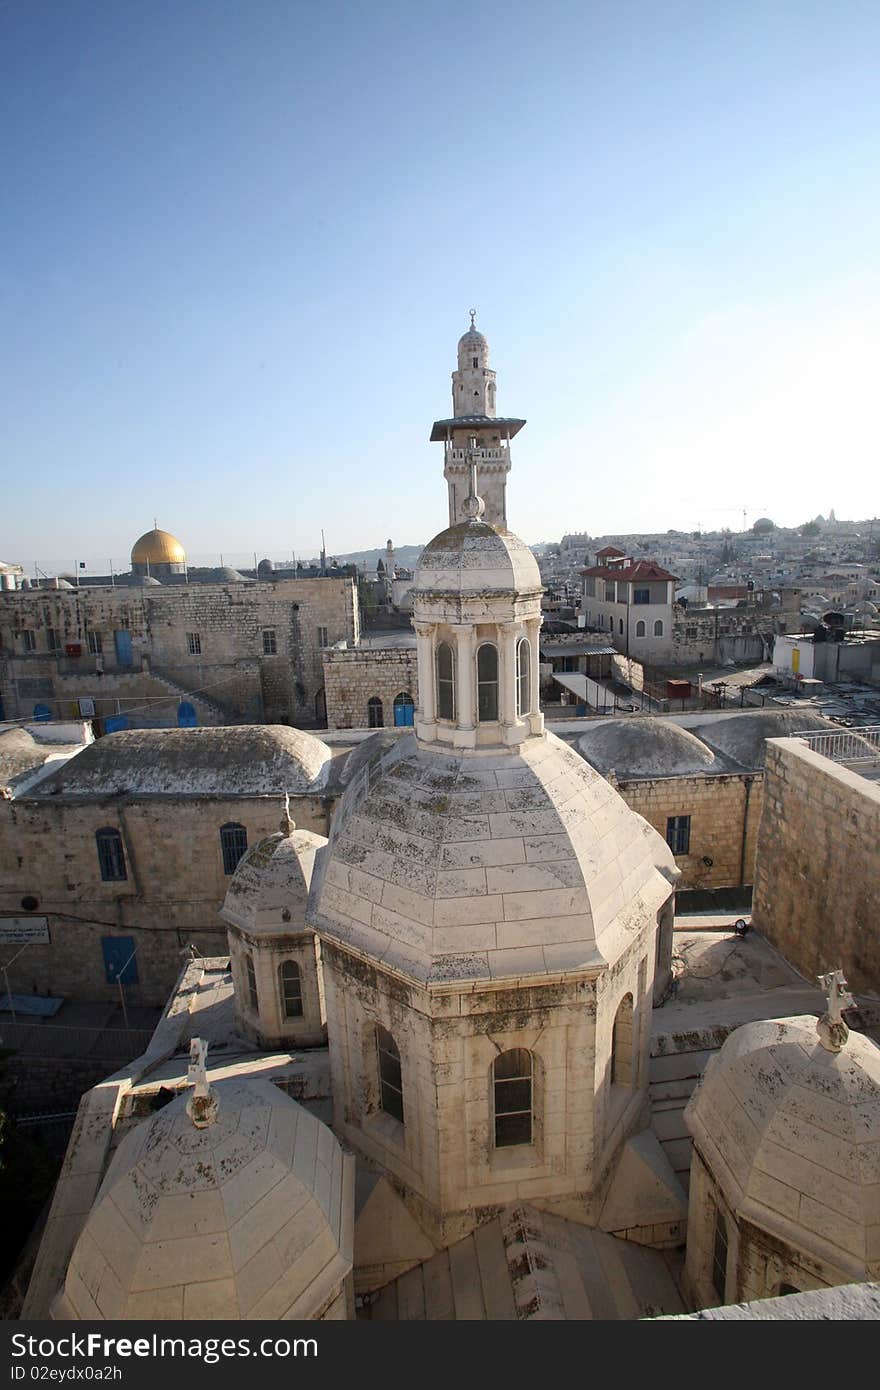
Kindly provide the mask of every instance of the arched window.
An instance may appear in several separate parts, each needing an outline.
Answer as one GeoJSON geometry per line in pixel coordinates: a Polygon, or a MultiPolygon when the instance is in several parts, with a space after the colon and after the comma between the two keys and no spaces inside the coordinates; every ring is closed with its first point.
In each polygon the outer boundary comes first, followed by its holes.
{"type": "Polygon", "coordinates": [[[658,619],[654,623],[653,633],[655,637],[663,637],[663,621],[658,619]]]}
{"type": "Polygon", "coordinates": [[[371,697],[368,701],[368,728],[380,728],[384,727],[383,705],[380,697],[371,697]]]}
{"type": "Polygon", "coordinates": [[[622,999],[615,1016],[612,1034],[611,1080],[613,1085],[631,1086],[633,1081],[633,998],[628,992],[622,999]]]}
{"type": "Polygon", "coordinates": [[[300,970],[298,964],[291,959],[282,963],[279,968],[279,978],[282,1013],[285,1018],[301,1017],[303,1012],[300,970]]]}
{"type": "Polygon", "coordinates": [[[220,837],[224,875],[233,875],[237,866],[247,849],[247,832],[245,827],[239,823],[230,822],[223,825],[220,829],[220,837]]]}
{"type": "Polygon", "coordinates": [[[619,620],[619,635],[623,636],[624,627],[623,620],[621,617],[619,620]]]}
{"type": "Polygon", "coordinates": [[[380,1108],[403,1124],[404,1122],[400,1053],[392,1034],[381,1025],[377,1024],[376,1031],[380,1100],[380,1108]]]}
{"type": "Polygon", "coordinates": [[[532,1143],[533,1089],[533,1065],[531,1053],[525,1049],[512,1049],[499,1055],[493,1064],[494,1134],[496,1148],[532,1143]]]}
{"type": "Polygon", "coordinates": [[[255,969],[252,955],[248,953],[245,956],[245,961],[247,988],[250,1008],[254,1013],[258,1013],[258,999],[255,969]]]}
{"type": "Polygon", "coordinates": [[[517,716],[521,717],[531,713],[531,650],[529,640],[521,637],[517,645],[517,716]]]}
{"type": "Polygon", "coordinates": [[[114,828],[107,827],[97,830],[95,836],[101,877],[103,881],[123,881],[127,879],[127,874],[123,844],[120,832],[114,828]]]}
{"type": "Polygon", "coordinates": [[[414,702],[412,696],[407,692],[400,692],[395,697],[393,705],[394,721],[395,727],[408,727],[414,724],[414,702]]]}
{"type": "Polygon", "coordinates": [[[492,643],[485,643],[479,647],[477,654],[478,718],[480,722],[497,721],[498,717],[498,656],[497,649],[492,643]]]}
{"type": "Polygon", "coordinates": [[[445,642],[440,642],[436,649],[436,669],[437,713],[439,718],[447,720],[455,720],[454,656],[451,646],[445,642]]]}
{"type": "Polygon", "coordinates": [[[635,633],[636,637],[646,637],[646,624],[644,620],[638,620],[636,624],[636,629],[635,633]]]}

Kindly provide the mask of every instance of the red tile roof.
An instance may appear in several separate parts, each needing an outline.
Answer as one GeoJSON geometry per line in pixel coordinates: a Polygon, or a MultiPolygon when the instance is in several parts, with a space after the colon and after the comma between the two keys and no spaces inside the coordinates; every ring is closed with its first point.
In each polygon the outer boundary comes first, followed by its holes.
{"type": "Polygon", "coordinates": [[[626,553],[612,546],[607,546],[597,552],[597,558],[602,557],[624,557],[626,553]]]}
{"type": "Polygon", "coordinates": [[[667,571],[654,561],[646,560],[639,560],[627,566],[619,568],[612,568],[605,566],[595,566],[580,570],[579,573],[587,577],[601,577],[610,581],[614,580],[633,581],[641,580],[648,581],[661,581],[676,580],[676,576],[667,571]]]}

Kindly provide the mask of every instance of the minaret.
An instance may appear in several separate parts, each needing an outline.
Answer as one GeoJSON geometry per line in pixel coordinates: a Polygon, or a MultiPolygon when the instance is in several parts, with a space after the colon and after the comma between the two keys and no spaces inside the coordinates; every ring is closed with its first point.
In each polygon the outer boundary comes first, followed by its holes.
{"type": "Polygon", "coordinates": [[[444,473],[449,488],[449,523],[453,526],[469,519],[463,506],[470,490],[470,464],[476,463],[479,494],[485,503],[485,520],[492,525],[506,527],[506,476],[510,468],[510,441],[526,422],[522,419],[496,416],[496,374],[490,367],[488,340],[475,327],[475,310],[470,310],[471,325],[458,342],[458,368],[452,374],[453,417],[434,422],[430,440],[445,442],[444,473]]]}

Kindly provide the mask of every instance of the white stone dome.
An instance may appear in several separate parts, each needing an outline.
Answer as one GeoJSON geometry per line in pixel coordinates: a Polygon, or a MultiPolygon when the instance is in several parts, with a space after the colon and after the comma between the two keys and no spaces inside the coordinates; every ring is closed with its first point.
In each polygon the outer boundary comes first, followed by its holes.
{"type": "Polygon", "coordinates": [[[489,346],[487,338],[472,325],[460,338],[457,347],[459,369],[465,369],[471,366],[473,356],[477,355],[481,367],[489,367],[489,346]]]}
{"type": "Polygon", "coordinates": [[[714,752],[688,730],[654,717],[633,715],[629,717],[594,720],[578,741],[578,748],[588,762],[604,774],[613,770],[619,779],[662,777],[717,771],[714,752]]]}
{"type": "Polygon", "coordinates": [[[63,1291],[52,1312],[61,1319],[249,1319],[312,1318],[320,1315],[350,1272],[353,1217],[353,1171],[332,1131],[268,1080],[230,1078],[216,1082],[210,1087],[220,1104],[215,1123],[196,1128],[185,1109],[189,1089],[122,1138],[71,1258],[63,1291]]]}
{"type": "Polygon", "coordinates": [[[829,1051],[820,1043],[815,1016],[751,1023],[736,1029],[711,1060],[684,1114],[697,1149],[733,1211],[792,1246],[853,1273],[853,1277],[876,1279],[880,1274],[880,1048],[866,1036],[852,1031],[840,1051],[829,1051]]]}
{"type": "Polygon", "coordinates": [[[666,842],[577,753],[553,735],[528,738],[513,754],[502,750],[461,754],[428,748],[411,735],[393,740],[379,734],[344,794],[333,821],[329,844],[317,855],[307,918],[320,935],[420,982],[495,979],[601,967],[618,956],[649,914],[653,918],[669,897],[678,872],[666,842]]]}
{"type": "Polygon", "coordinates": [[[327,843],[325,838],[303,829],[295,829],[289,834],[277,832],[263,839],[242,857],[229,884],[221,913],[225,920],[250,933],[286,934],[306,928],[305,913],[315,856],[319,848],[327,843]]]}
{"type": "Polygon", "coordinates": [[[525,542],[506,529],[491,525],[481,520],[469,520],[452,526],[435,536],[424,549],[417,566],[414,583],[414,601],[422,594],[450,594],[472,595],[487,591],[508,593],[514,592],[530,597],[541,592],[542,585],[537,561],[525,542]]]}

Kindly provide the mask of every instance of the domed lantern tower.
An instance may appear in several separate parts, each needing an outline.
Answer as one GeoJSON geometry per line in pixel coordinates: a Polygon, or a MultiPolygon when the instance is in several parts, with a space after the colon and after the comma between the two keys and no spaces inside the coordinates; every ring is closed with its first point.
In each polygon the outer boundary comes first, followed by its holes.
{"type": "Polygon", "coordinates": [[[649,1027],[655,971],[668,969],[675,864],[668,846],[574,750],[544,729],[537,684],[541,583],[529,548],[489,514],[479,490],[479,459],[470,448],[459,517],[424,549],[416,574],[412,604],[418,643],[420,704],[413,733],[377,735],[358,750],[358,761],[332,823],[329,844],[317,853],[306,917],[321,938],[336,1133],[388,1177],[433,1243],[443,1248],[475,1228],[489,1208],[523,1199],[595,1223],[622,1142],[644,1123],[647,1105],[649,1027]]]}

